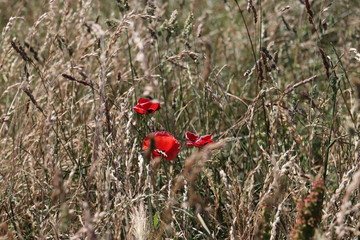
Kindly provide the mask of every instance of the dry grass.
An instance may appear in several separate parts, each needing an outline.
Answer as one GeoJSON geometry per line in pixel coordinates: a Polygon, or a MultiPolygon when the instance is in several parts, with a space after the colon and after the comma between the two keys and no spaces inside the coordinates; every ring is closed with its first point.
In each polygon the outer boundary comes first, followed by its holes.
{"type": "MultiPolygon", "coordinates": [[[[324,179],[324,197],[318,202],[315,222],[306,222],[306,228],[319,239],[355,239],[360,237],[359,187],[360,183],[359,141],[360,67],[360,6],[358,1],[232,1],[198,0],[194,1],[60,0],[4,1],[0,2],[0,170],[0,239],[274,239],[287,239],[295,226],[301,230],[298,214],[297,203],[305,201],[317,179],[324,179]],[[152,131],[170,131],[183,145],[175,162],[158,158],[148,161],[141,151],[142,140],[152,131]],[[217,143],[202,150],[186,148],[185,131],[213,135],[217,143]],[[150,115],[139,115],[131,109],[142,96],[150,96],[161,101],[161,109],[150,115]]],[[[311,220],[311,212],[302,213],[311,220]]]]}

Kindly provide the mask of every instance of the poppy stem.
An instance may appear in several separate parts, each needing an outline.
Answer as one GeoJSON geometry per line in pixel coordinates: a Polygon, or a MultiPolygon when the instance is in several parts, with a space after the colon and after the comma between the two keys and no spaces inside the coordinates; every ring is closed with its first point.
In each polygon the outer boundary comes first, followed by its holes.
{"type": "Polygon", "coordinates": [[[166,119],[165,124],[167,131],[172,131],[173,129],[174,128],[170,128],[170,124],[167,104],[168,97],[166,88],[166,84],[164,78],[163,79],[164,73],[162,66],[162,63],[160,58],[159,49],[159,42],[160,41],[156,40],[156,49],[158,61],[158,65],[159,67],[161,84],[162,92],[164,103],[165,113],[165,117],[166,119]]]}

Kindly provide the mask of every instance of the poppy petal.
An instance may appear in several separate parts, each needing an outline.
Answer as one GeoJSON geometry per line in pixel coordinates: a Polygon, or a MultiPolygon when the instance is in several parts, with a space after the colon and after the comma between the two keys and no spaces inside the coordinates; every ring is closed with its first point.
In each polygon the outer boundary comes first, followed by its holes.
{"type": "Polygon", "coordinates": [[[135,111],[141,114],[147,114],[152,113],[159,109],[160,109],[160,104],[157,100],[153,100],[146,98],[140,98],[138,101],[138,103],[134,108],[135,111]]]}
{"type": "Polygon", "coordinates": [[[147,110],[150,114],[151,113],[154,112],[160,108],[160,104],[158,103],[151,103],[151,104],[147,110]]]}
{"type": "Polygon", "coordinates": [[[207,144],[215,142],[212,139],[212,135],[210,134],[198,137],[198,136],[192,133],[187,131],[186,134],[187,142],[187,146],[189,147],[194,146],[200,148],[204,147],[207,144]]]}
{"type": "Polygon", "coordinates": [[[136,106],[138,106],[144,109],[144,110],[148,109],[151,105],[151,102],[143,102],[145,103],[140,103],[136,106]]]}
{"type": "Polygon", "coordinates": [[[193,141],[189,141],[188,139],[187,144],[188,147],[194,146],[194,142],[193,141]]]}
{"type": "Polygon", "coordinates": [[[172,148],[176,141],[174,138],[167,136],[157,136],[155,137],[156,145],[156,149],[160,150],[161,151],[167,152],[168,151],[172,148]]]}
{"type": "Polygon", "coordinates": [[[132,108],[137,112],[141,114],[145,114],[146,112],[141,106],[137,105],[134,107],[132,108]]]}
{"type": "Polygon", "coordinates": [[[150,146],[150,139],[147,137],[146,137],[143,142],[143,149],[142,147],[143,151],[149,148],[150,146]]]}
{"type": "Polygon", "coordinates": [[[175,142],[173,146],[167,153],[167,157],[163,157],[167,160],[171,160],[175,159],[178,154],[180,150],[180,145],[176,140],[176,144],[175,142]]]}
{"type": "Polygon", "coordinates": [[[212,135],[203,135],[205,136],[201,136],[198,140],[199,141],[205,142],[210,141],[212,141],[212,135]]]}
{"type": "Polygon", "coordinates": [[[187,140],[188,139],[189,141],[193,141],[193,142],[197,141],[199,137],[193,133],[192,133],[188,131],[186,131],[185,135],[187,140]]]}
{"type": "Polygon", "coordinates": [[[198,141],[194,144],[198,145],[198,147],[203,147],[207,144],[215,142],[213,140],[209,140],[207,141],[198,141]]]}
{"type": "MultiPolygon", "coordinates": [[[[175,159],[178,154],[180,149],[180,145],[178,141],[169,132],[163,131],[162,132],[158,132],[152,133],[154,135],[155,145],[155,149],[152,153],[153,157],[157,156],[161,156],[165,158],[166,160],[170,160],[175,159]]],[[[150,138],[151,134],[144,139],[143,144],[143,150],[149,149],[150,145],[150,138]]]]}

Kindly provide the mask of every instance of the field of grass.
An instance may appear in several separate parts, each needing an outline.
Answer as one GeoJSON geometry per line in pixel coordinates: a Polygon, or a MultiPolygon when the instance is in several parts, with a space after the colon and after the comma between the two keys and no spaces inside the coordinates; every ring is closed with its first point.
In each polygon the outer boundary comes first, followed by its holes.
{"type": "Polygon", "coordinates": [[[31,0],[0,0],[0,239],[224,239],[239,240],[262,239],[360,239],[360,163],[359,159],[360,59],[360,2],[356,0],[323,1],[215,0],[31,0]],[[179,141],[181,148],[175,160],[166,160],[157,149],[162,147],[151,133],[167,130],[179,141]],[[160,103],[160,109],[149,114],[138,114],[133,108],[140,98],[151,98],[160,103]],[[186,131],[202,136],[210,133],[214,142],[200,148],[187,146],[186,131]],[[150,133],[150,149],[143,151],[143,141],[150,133]],[[153,157],[152,150],[161,157],[153,157]]]}

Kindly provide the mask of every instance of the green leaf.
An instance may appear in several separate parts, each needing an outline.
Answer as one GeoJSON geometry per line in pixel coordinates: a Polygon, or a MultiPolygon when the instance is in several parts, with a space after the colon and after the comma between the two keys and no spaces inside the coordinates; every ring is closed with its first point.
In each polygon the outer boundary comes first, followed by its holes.
{"type": "Polygon", "coordinates": [[[153,217],[153,222],[154,228],[157,228],[159,224],[159,219],[158,212],[156,212],[153,217]]]}

